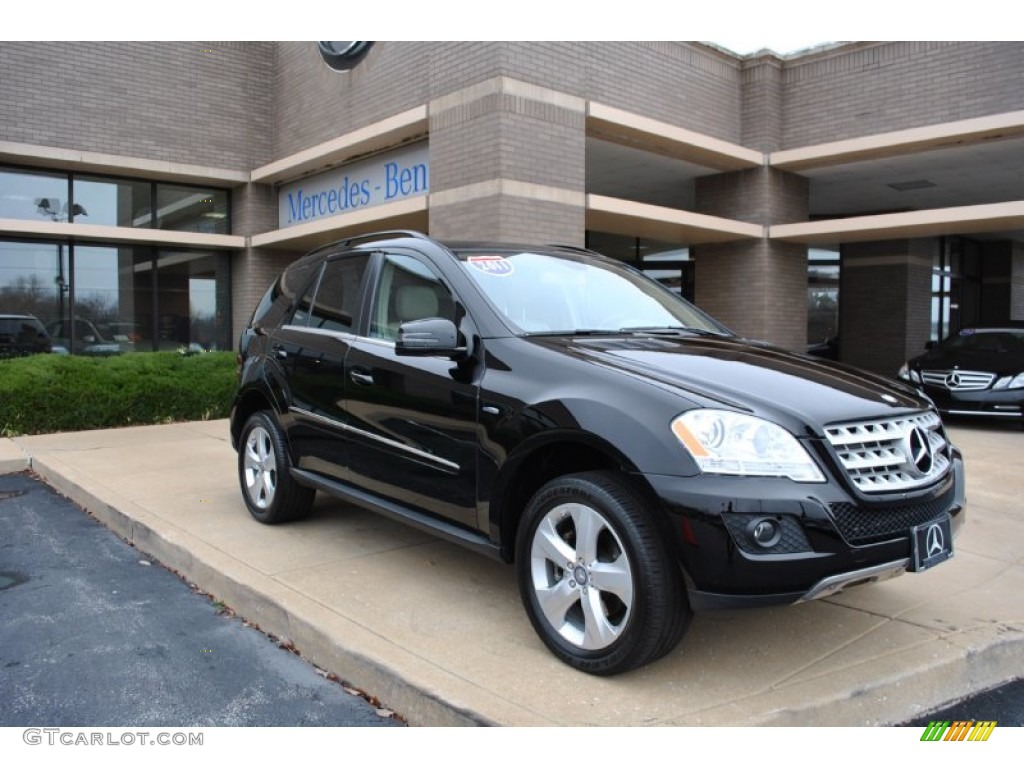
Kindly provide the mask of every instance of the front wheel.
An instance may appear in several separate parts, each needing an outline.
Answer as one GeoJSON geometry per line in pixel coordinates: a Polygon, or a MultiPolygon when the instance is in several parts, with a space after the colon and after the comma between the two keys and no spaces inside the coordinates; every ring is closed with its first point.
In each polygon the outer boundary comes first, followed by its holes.
{"type": "Polygon", "coordinates": [[[242,429],[238,457],[238,474],[243,497],[247,507],[253,517],[260,522],[270,524],[287,522],[303,516],[311,509],[316,490],[298,485],[290,473],[290,466],[286,443],[280,428],[268,412],[260,411],[251,415],[242,429]]]}
{"type": "Polygon", "coordinates": [[[521,596],[528,615],[539,636],[556,656],[575,668],[595,675],[613,675],[648,664],[670,651],[684,634],[691,616],[679,572],[646,510],[641,495],[618,473],[600,471],[564,476],[545,484],[531,500],[521,520],[517,540],[516,557],[521,596]]]}

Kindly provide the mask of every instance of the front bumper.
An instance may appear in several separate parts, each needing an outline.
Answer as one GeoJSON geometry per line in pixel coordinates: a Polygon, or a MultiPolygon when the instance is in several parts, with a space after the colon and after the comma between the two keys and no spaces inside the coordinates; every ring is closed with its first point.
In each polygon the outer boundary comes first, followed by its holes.
{"type": "Polygon", "coordinates": [[[959,452],[953,452],[950,471],[937,483],[924,490],[871,497],[830,482],[822,484],[805,484],[777,478],[728,477],[707,475],[690,478],[650,475],[645,476],[666,510],[669,539],[683,571],[692,609],[707,610],[794,603],[824,597],[856,584],[891,578],[907,571],[913,556],[912,528],[950,516],[953,535],[957,534],[965,519],[964,468],[959,452]],[[777,534],[759,545],[754,530],[766,519],[776,528],[777,534]]]}

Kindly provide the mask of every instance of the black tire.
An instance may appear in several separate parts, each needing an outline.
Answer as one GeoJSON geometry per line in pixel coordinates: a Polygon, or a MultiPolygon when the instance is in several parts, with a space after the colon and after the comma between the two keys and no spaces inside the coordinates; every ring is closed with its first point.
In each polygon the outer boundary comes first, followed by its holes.
{"type": "Polygon", "coordinates": [[[267,524],[278,524],[298,519],[310,511],[316,490],[298,485],[291,475],[289,454],[280,427],[268,411],[260,411],[251,415],[244,425],[240,436],[238,456],[238,474],[243,498],[250,513],[257,521],[267,524]]]}
{"type": "Polygon", "coordinates": [[[615,675],[648,664],[672,650],[683,636],[692,617],[679,570],[663,542],[660,532],[646,511],[644,497],[621,475],[614,472],[598,471],[565,476],[547,483],[533,496],[520,521],[516,545],[516,562],[520,592],[527,613],[540,638],[557,657],[574,668],[595,675],[615,675]]]}

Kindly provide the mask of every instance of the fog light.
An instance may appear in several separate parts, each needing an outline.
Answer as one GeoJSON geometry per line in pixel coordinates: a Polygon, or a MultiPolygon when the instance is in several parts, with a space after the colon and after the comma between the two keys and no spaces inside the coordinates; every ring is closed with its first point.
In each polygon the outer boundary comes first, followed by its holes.
{"type": "Polygon", "coordinates": [[[766,549],[770,548],[776,545],[781,538],[781,528],[774,520],[767,518],[760,518],[751,522],[748,527],[748,532],[750,536],[756,544],[766,549]]]}

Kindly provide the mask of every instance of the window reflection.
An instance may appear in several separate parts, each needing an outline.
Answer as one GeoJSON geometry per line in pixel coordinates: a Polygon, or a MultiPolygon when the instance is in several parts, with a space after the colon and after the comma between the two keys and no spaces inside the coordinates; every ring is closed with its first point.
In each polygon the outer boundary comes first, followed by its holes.
{"type": "Polygon", "coordinates": [[[73,192],[75,204],[73,222],[128,227],[151,227],[151,183],[139,181],[124,181],[106,179],[99,177],[75,176],[73,183],[73,192]]]}
{"type": "Polygon", "coordinates": [[[156,333],[158,349],[179,349],[183,347],[196,351],[208,351],[231,348],[230,329],[230,312],[229,255],[220,253],[205,254],[192,252],[160,251],[157,261],[157,283],[159,287],[159,300],[156,333]]]}
{"type": "Polygon", "coordinates": [[[58,174],[25,171],[9,168],[0,168],[0,218],[35,220],[68,221],[68,183],[66,174],[58,174]]]}
{"type": "Polygon", "coordinates": [[[201,187],[191,187],[163,184],[157,184],[157,227],[161,229],[219,234],[229,234],[228,199],[227,191],[201,187]]]}

